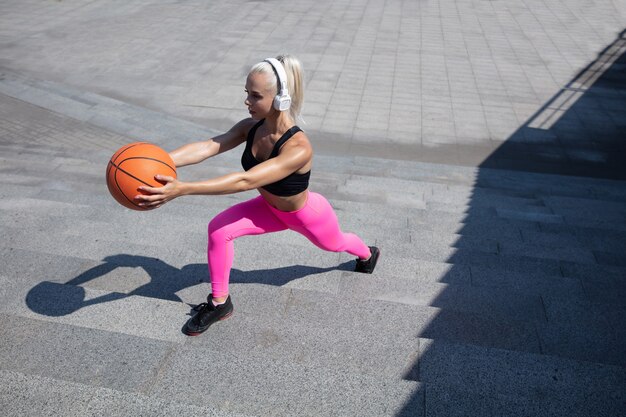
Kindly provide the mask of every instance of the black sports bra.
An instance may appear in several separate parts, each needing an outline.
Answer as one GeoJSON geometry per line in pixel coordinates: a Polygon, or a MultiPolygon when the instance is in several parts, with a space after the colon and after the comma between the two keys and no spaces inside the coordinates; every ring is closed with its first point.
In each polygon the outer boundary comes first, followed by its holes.
{"type": "MultiPolygon", "coordinates": [[[[308,188],[311,170],[306,173],[300,174],[295,172],[280,180],[262,187],[265,190],[277,196],[290,196],[295,195],[304,191],[308,188]]],[[[252,146],[256,131],[260,125],[265,121],[261,120],[252,127],[248,133],[245,150],[242,155],[241,160],[242,167],[247,171],[262,162],[256,159],[252,153],[252,146]]],[[[273,158],[277,156],[282,145],[292,137],[296,133],[302,131],[298,126],[294,126],[286,132],[281,137],[276,143],[268,159],[273,158]]]]}

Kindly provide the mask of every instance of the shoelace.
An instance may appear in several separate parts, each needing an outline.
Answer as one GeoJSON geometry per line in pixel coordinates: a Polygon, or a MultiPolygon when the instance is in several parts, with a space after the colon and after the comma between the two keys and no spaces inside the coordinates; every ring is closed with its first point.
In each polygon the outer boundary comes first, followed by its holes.
{"type": "Polygon", "coordinates": [[[198,311],[198,312],[205,309],[209,308],[209,303],[205,302],[199,304],[194,307],[193,308],[194,311],[198,311]]]}

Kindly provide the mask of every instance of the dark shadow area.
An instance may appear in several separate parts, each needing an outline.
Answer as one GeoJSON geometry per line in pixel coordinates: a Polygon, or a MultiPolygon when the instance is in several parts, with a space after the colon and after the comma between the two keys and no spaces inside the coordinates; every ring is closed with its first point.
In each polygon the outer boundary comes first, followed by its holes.
{"type": "Polygon", "coordinates": [[[626,178],[626,32],[625,30],[599,54],[597,59],[584,68],[566,85],[481,164],[481,168],[497,168],[511,170],[616,179],[622,180],[626,178]]]}
{"type": "MultiPolygon", "coordinates": [[[[40,282],[27,293],[26,302],[29,308],[36,313],[49,316],[64,316],[91,305],[113,301],[136,295],[146,297],[182,302],[177,293],[184,289],[206,281],[208,273],[206,264],[189,264],[181,269],[174,267],[159,259],[133,255],[122,254],[103,258],[104,263],[86,271],[64,284],[56,282],[40,282]],[[139,285],[131,291],[120,292],[120,288],[126,287],[129,283],[119,283],[120,277],[113,277],[104,284],[109,294],[85,300],[86,292],[82,285],[105,276],[118,268],[141,268],[148,274],[150,281],[139,285]]],[[[298,265],[266,270],[243,271],[235,269],[231,271],[230,283],[257,283],[269,285],[282,286],[293,280],[334,270],[351,270],[353,262],[346,262],[335,267],[320,268],[298,265]]]]}
{"type": "Polygon", "coordinates": [[[561,416],[626,415],[626,333],[623,329],[626,318],[626,184],[603,179],[626,180],[626,30],[593,60],[480,165],[463,221],[459,225],[456,253],[445,261],[453,266],[438,282],[449,284],[429,305],[443,309],[420,332],[420,353],[404,378],[425,383],[397,415],[416,415],[414,405],[421,399],[428,415],[557,415],[561,416]],[[493,242],[495,250],[488,250],[476,241],[493,242]],[[458,274],[465,275],[469,280],[457,281],[458,274]]]}

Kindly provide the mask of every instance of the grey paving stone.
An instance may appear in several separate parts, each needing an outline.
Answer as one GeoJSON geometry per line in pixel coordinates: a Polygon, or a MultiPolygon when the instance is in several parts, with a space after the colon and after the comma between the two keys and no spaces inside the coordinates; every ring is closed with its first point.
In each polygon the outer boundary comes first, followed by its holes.
{"type": "Polygon", "coordinates": [[[582,279],[582,285],[591,302],[595,304],[606,304],[619,306],[626,304],[626,289],[623,283],[623,275],[598,274],[591,279],[582,279]]]}
{"type": "Polygon", "coordinates": [[[588,198],[577,198],[569,196],[556,196],[546,196],[542,198],[543,202],[557,212],[565,214],[574,214],[584,216],[596,216],[602,218],[617,216],[619,214],[623,215],[626,214],[626,203],[619,201],[612,201],[599,198],[594,199],[588,198]]]}
{"type": "Polygon", "coordinates": [[[546,247],[560,247],[583,248],[587,248],[592,249],[597,247],[584,239],[579,239],[575,233],[564,231],[560,233],[552,233],[539,231],[523,230],[520,232],[522,241],[528,245],[534,245],[546,247]]]}
{"type": "Polygon", "coordinates": [[[235,311],[233,318],[219,324],[203,337],[188,341],[195,348],[241,356],[258,361],[291,361],[311,367],[341,369],[346,373],[375,376],[394,379],[401,377],[407,359],[417,350],[414,328],[421,323],[427,323],[432,312],[428,309],[410,308],[396,304],[330,296],[317,292],[266,287],[258,285],[234,285],[232,295],[235,311]],[[385,363],[380,363],[379,358],[384,355],[388,356],[385,363]],[[394,320],[396,326],[390,326],[385,323],[394,320]]]}
{"type": "Polygon", "coordinates": [[[159,398],[152,396],[137,395],[102,389],[98,391],[96,396],[89,402],[89,411],[90,415],[103,415],[124,417],[129,415],[138,416],[186,416],[190,417],[202,415],[202,416],[221,417],[245,417],[251,415],[231,411],[227,409],[223,410],[208,405],[204,406],[196,406],[180,402],[174,402],[166,398],[159,398]]]}
{"type": "Polygon", "coordinates": [[[25,415],[40,416],[52,416],[61,414],[65,416],[83,416],[88,415],[88,405],[93,396],[93,391],[88,386],[58,381],[50,378],[44,378],[37,376],[28,376],[17,372],[1,370],[0,374],[2,378],[0,385],[0,407],[6,417],[16,417],[25,415]]]}
{"type": "Polygon", "coordinates": [[[3,314],[3,319],[0,323],[3,340],[10,340],[11,344],[1,344],[0,351],[2,370],[36,375],[124,391],[138,391],[147,386],[158,372],[162,362],[172,349],[171,343],[142,338],[137,338],[110,332],[105,332],[79,327],[47,322],[11,315],[3,314]]]}
{"type": "Polygon", "coordinates": [[[417,283],[422,281],[426,282],[437,283],[467,285],[471,284],[471,275],[470,268],[465,265],[457,265],[445,263],[427,261],[416,259],[399,257],[392,250],[392,248],[382,247],[381,253],[374,275],[370,276],[358,274],[356,276],[356,280],[368,281],[369,277],[378,277],[387,281],[391,286],[397,280],[417,283]]]}
{"type": "Polygon", "coordinates": [[[505,291],[492,288],[476,288],[469,286],[420,282],[410,287],[402,287],[397,284],[393,285],[378,284],[375,280],[368,280],[369,288],[373,283],[376,290],[368,289],[365,293],[359,294],[373,298],[408,304],[431,306],[451,311],[472,313],[489,319],[500,320],[504,321],[510,319],[533,322],[541,322],[545,320],[542,303],[538,296],[524,292],[514,292],[510,288],[505,291]]]}
{"type": "Polygon", "coordinates": [[[502,256],[509,254],[514,254],[520,256],[524,256],[569,261],[586,264],[596,264],[597,258],[590,249],[573,247],[566,242],[562,245],[542,245],[536,244],[530,245],[525,243],[503,240],[497,243],[499,252],[502,256]]]}
{"type": "Polygon", "coordinates": [[[536,353],[541,353],[541,343],[533,326],[527,322],[511,320],[499,320],[486,316],[470,314],[446,309],[442,309],[425,328],[420,329],[419,336],[423,338],[433,338],[438,340],[492,348],[498,348],[516,351],[536,353]]]}
{"type": "Polygon", "coordinates": [[[26,282],[35,283],[45,280],[52,282],[60,282],[71,279],[85,270],[93,266],[100,264],[100,261],[46,254],[40,252],[29,250],[24,250],[8,247],[2,247],[0,250],[0,257],[3,266],[1,274],[12,279],[26,282]],[[35,258],[39,262],[32,262],[35,258]]]}
{"type": "Polygon", "coordinates": [[[95,388],[87,385],[37,376],[21,374],[17,372],[1,371],[3,384],[0,384],[0,397],[3,411],[7,417],[15,417],[27,414],[34,416],[49,416],[61,414],[65,416],[99,416],[103,415],[114,416],[168,416],[175,415],[191,417],[201,415],[220,417],[245,417],[245,415],[227,411],[222,411],[209,406],[201,407],[176,403],[171,401],[141,394],[132,394],[105,388],[95,388]]]}
{"type": "Polygon", "coordinates": [[[522,241],[521,230],[527,230],[534,231],[539,230],[539,225],[533,222],[521,221],[507,219],[493,218],[480,218],[457,215],[453,216],[439,212],[421,212],[409,218],[409,227],[415,230],[419,233],[421,229],[432,231],[439,231],[443,233],[454,233],[463,236],[471,236],[475,235],[484,238],[501,239],[504,237],[510,241],[522,241]]]}
{"type": "Polygon", "coordinates": [[[372,415],[399,414],[403,407],[408,407],[411,411],[408,415],[423,413],[422,400],[418,383],[367,377],[357,374],[347,374],[337,369],[314,367],[304,363],[249,360],[246,356],[207,350],[203,347],[188,346],[181,351],[185,359],[173,361],[154,390],[155,395],[183,401],[196,405],[212,404],[218,407],[227,407],[234,412],[242,409],[251,414],[269,414],[281,416],[296,415],[346,415],[356,408],[361,415],[372,415]],[[209,384],[201,392],[187,388],[208,373],[222,374],[222,382],[218,384],[209,384]],[[231,389],[236,384],[237,390],[231,389]]]}
{"type": "Polygon", "coordinates": [[[476,182],[477,186],[489,188],[501,188],[522,193],[531,193],[537,196],[554,196],[580,198],[601,198],[614,201],[624,201],[623,191],[619,185],[619,182],[581,177],[565,177],[557,175],[543,175],[534,173],[487,169],[482,168],[476,182]]]}
{"type": "Polygon", "coordinates": [[[425,339],[420,339],[419,379],[427,384],[434,383],[439,387],[448,386],[451,390],[474,391],[474,386],[482,395],[493,399],[502,396],[513,396],[523,403],[536,400],[540,392],[539,400],[568,407],[562,415],[569,415],[570,410],[575,415],[595,414],[604,415],[620,414],[626,406],[624,402],[623,389],[625,383],[623,369],[619,367],[568,360],[550,356],[475,347],[425,339]]]}
{"type": "Polygon", "coordinates": [[[540,273],[535,273],[506,271],[478,266],[471,266],[471,284],[478,287],[482,287],[509,288],[540,296],[545,300],[550,298],[579,299],[583,300],[587,298],[587,293],[586,288],[580,279],[540,273]]]}
{"type": "MultiPolygon", "coordinates": [[[[18,195],[28,198],[32,197],[40,193],[40,187],[19,184],[15,184],[5,183],[0,191],[0,196],[4,199],[18,195]]],[[[0,221],[7,221],[3,217],[0,221]]]]}
{"type": "Polygon", "coordinates": [[[557,214],[543,213],[539,213],[519,210],[503,209],[496,209],[499,217],[505,218],[522,220],[538,222],[543,223],[563,223],[564,221],[563,217],[557,214]]]}
{"type": "Polygon", "coordinates": [[[614,252],[594,251],[595,260],[600,264],[604,265],[615,266],[619,267],[626,268],[626,259],[623,252],[619,253],[614,252]]]}
{"type": "Polygon", "coordinates": [[[520,272],[537,273],[542,273],[554,275],[560,275],[560,269],[559,261],[551,259],[544,259],[519,255],[508,254],[503,255],[470,249],[437,247],[433,248],[428,246],[428,242],[420,242],[419,246],[415,245],[397,244],[394,248],[394,252],[396,256],[459,265],[470,265],[499,269],[503,269],[520,272]]]}
{"type": "Polygon", "coordinates": [[[623,244],[626,233],[618,228],[596,228],[592,226],[584,226],[564,224],[554,224],[542,223],[539,228],[542,232],[565,236],[570,235],[574,235],[580,241],[593,246],[594,249],[608,251],[613,251],[609,248],[615,248],[619,250],[623,244]]]}
{"type": "Polygon", "coordinates": [[[468,286],[459,286],[458,291],[451,290],[452,286],[436,285],[417,279],[409,280],[397,278],[391,283],[389,279],[374,277],[363,277],[347,272],[342,278],[339,294],[350,298],[376,300],[408,305],[429,307],[428,323],[414,329],[418,336],[516,350],[539,352],[540,346],[532,321],[543,318],[543,313],[537,309],[542,307],[525,295],[515,294],[511,298],[517,297],[524,301],[517,301],[507,309],[500,308],[504,305],[495,301],[503,295],[496,293],[487,293],[483,290],[476,290],[468,286]],[[496,303],[498,308],[493,308],[496,303]]]}
{"type": "MultiPolygon", "coordinates": [[[[166,292],[163,288],[152,289],[160,282],[144,273],[145,282],[135,288],[128,288],[128,283],[123,283],[129,293],[122,293],[93,289],[55,281],[42,281],[36,284],[12,281],[4,282],[3,305],[0,310],[4,313],[58,325],[72,325],[92,329],[96,329],[178,343],[182,342],[185,338],[180,329],[188,317],[189,307],[181,301],[184,291],[193,286],[183,282],[176,282],[177,293],[166,292]]],[[[201,291],[206,292],[205,286],[196,284],[201,291]]],[[[125,279],[124,275],[116,278],[120,280],[125,279]]]]}
{"type": "Polygon", "coordinates": [[[601,415],[610,415],[614,407],[604,407],[600,409],[594,406],[585,405],[584,407],[572,406],[570,398],[551,396],[541,398],[533,397],[526,397],[514,394],[486,394],[477,387],[477,389],[463,388],[454,388],[444,385],[428,383],[425,389],[426,416],[430,417],[441,416],[465,416],[470,409],[473,416],[490,416],[494,415],[503,416],[536,415],[571,416],[586,416],[590,413],[601,415]]]}
{"type": "Polygon", "coordinates": [[[47,253],[95,260],[100,260],[108,256],[116,256],[122,254],[138,254],[153,258],[162,259],[169,263],[188,262],[195,262],[206,257],[204,253],[206,248],[198,250],[190,247],[165,249],[163,246],[145,245],[126,243],[122,245],[108,242],[100,242],[97,236],[82,236],[78,238],[74,237],[75,244],[71,246],[64,245],[68,241],[68,236],[51,236],[44,232],[32,230],[26,232],[16,228],[5,228],[5,239],[0,244],[5,247],[10,247],[47,253]]]}
{"type": "Polygon", "coordinates": [[[620,280],[624,277],[624,268],[618,266],[608,265],[588,265],[572,262],[562,261],[560,264],[560,268],[563,276],[569,277],[580,278],[584,282],[588,281],[591,282],[598,281],[602,282],[603,278],[608,278],[620,280]]]}
{"type": "Polygon", "coordinates": [[[593,304],[585,300],[550,299],[545,301],[545,305],[547,320],[545,324],[538,326],[538,330],[544,350],[547,354],[556,355],[586,361],[624,366],[624,358],[625,344],[622,339],[617,339],[610,323],[601,306],[593,304]]]}

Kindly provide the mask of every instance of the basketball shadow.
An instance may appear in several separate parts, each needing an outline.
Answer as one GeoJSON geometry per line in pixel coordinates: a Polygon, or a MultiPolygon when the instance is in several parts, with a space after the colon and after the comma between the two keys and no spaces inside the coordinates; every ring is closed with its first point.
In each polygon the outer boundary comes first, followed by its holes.
{"type": "MultiPolygon", "coordinates": [[[[26,304],[32,311],[46,316],[57,317],[68,315],[88,306],[119,300],[132,296],[140,296],[178,302],[183,302],[177,294],[182,290],[208,281],[207,264],[190,264],[179,269],[159,259],[136,255],[120,254],[104,258],[103,263],[82,273],[76,277],[65,283],[45,281],[38,284],[29,291],[26,297],[26,304]],[[122,268],[139,268],[146,272],[142,276],[149,282],[141,282],[133,290],[128,290],[128,283],[125,276],[112,273],[122,268]],[[97,288],[108,293],[87,299],[87,292],[82,285],[98,280],[97,288]]],[[[292,281],[311,275],[337,270],[351,270],[353,262],[346,262],[334,267],[321,268],[299,265],[288,266],[274,269],[243,271],[235,269],[231,271],[230,283],[252,283],[278,286],[282,286],[292,281]]],[[[132,281],[137,274],[130,273],[128,279],[132,281]]]]}

